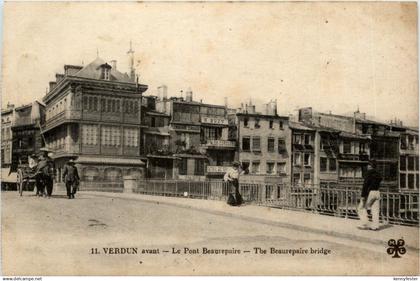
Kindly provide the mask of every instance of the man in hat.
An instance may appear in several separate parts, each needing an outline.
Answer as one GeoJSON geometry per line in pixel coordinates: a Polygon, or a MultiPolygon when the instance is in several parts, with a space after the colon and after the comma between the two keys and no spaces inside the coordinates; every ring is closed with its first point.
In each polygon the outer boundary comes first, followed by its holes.
{"type": "Polygon", "coordinates": [[[358,227],[361,229],[368,229],[368,216],[367,211],[370,207],[372,215],[372,224],[370,227],[371,230],[379,230],[380,195],[379,189],[382,178],[380,173],[376,170],[377,164],[375,160],[371,160],[368,164],[368,169],[364,177],[364,182],[361,196],[361,200],[359,206],[358,211],[361,222],[361,226],[358,227]]]}
{"type": "Polygon", "coordinates": [[[41,148],[41,153],[37,166],[36,179],[37,189],[39,189],[41,193],[41,195],[47,196],[49,198],[51,197],[53,189],[54,164],[52,160],[48,155],[49,150],[45,148],[41,148]],[[46,195],[45,193],[46,190],[46,195]]]}
{"type": "Polygon", "coordinates": [[[70,159],[66,164],[64,168],[63,175],[63,181],[65,182],[67,193],[68,199],[74,199],[74,196],[76,192],[79,182],[79,177],[77,168],[73,159],[70,159]]]}
{"type": "Polygon", "coordinates": [[[242,172],[240,166],[241,166],[239,162],[236,161],[233,163],[233,167],[228,170],[224,176],[224,181],[229,183],[230,184],[229,189],[228,201],[226,202],[230,205],[235,206],[240,206],[243,202],[242,196],[239,192],[239,175],[243,173],[242,172]]]}

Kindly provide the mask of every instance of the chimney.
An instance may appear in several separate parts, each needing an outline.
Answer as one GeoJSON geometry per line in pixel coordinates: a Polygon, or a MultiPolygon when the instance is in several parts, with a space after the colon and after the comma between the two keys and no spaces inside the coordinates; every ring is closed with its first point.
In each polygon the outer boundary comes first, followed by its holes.
{"type": "Polygon", "coordinates": [[[227,109],[228,107],[228,97],[224,97],[224,105],[227,109]]]}
{"type": "Polygon", "coordinates": [[[66,76],[70,75],[74,75],[75,74],[83,68],[82,66],[68,65],[64,65],[64,71],[66,76]]]}
{"type": "Polygon", "coordinates": [[[267,115],[271,115],[270,112],[270,103],[266,103],[268,104],[265,104],[265,114],[267,115]]]}
{"type": "Polygon", "coordinates": [[[110,63],[112,67],[113,70],[117,70],[117,60],[111,60],[110,63]]]}
{"type": "Polygon", "coordinates": [[[7,109],[14,109],[15,105],[10,103],[9,101],[7,104],[7,109]]]}
{"type": "Polygon", "coordinates": [[[64,74],[62,74],[56,73],[55,77],[56,75],[56,83],[58,83],[62,80],[64,79],[64,74]]]}
{"type": "Polygon", "coordinates": [[[167,87],[166,85],[162,85],[158,87],[158,99],[165,100],[167,99],[167,87]]]}
{"type": "Polygon", "coordinates": [[[192,88],[188,88],[188,90],[186,92],[186,101],[188,102],[192,102],[193,100],[193,93],[191,89],[192,88]]]}
{"type": "Polygon", "coordinates": [[[277,114],[277,100],[276,98],[273,102],[273,106],[274,114],[275,115],[277,116],[278,112],[277,114]]]}
{"type": "Polygon", "coordinates": [[[56,87],[57,83],[53,81],[50,81],[49,84],[49,91],[51,91],[56,87]]]}

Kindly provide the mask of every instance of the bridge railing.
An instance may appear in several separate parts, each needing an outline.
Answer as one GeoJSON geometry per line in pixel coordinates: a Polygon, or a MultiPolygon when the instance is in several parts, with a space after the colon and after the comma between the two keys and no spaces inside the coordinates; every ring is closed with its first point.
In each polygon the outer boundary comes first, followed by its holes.
{"type": "MultiPolygon", "coordinates": [[[[361,186],[350,185],[346,186],[295,185],[280,183],[249,182],[240,182],[239,190],[245,202],[277,208],[290,209],[346,218],[358,218],[358,207],[361,196],[361,186]]],[[[230,189],[229,183],[221,181],[195,181],[173,180],[154,180],[139,180],[137,186],[134,192],[144,194],[163,196],[170,196],[214,200],[226,200],[230,189]]],[[[419,225],[418,208],[418,200],[419,194],[416,192],[390,192],[388,190],[381,192],[380,207],[380,219],[385,222],[396,224],[419,225]]]]}

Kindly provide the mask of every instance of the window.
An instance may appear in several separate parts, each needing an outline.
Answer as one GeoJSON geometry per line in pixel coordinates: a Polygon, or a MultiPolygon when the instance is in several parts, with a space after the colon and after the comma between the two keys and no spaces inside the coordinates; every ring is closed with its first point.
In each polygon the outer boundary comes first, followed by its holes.
{"type": "Polygon", "coordinates": [[[261,151],[260,141],[260,137],[253,137],[252,140],[252,151],[256,151],[257,152],[261,151]]]}
{"type": "Polygon", "coordinates": [[[274,172],[274,168],[275,164],[272,162],[267,162],[266,164],[267,174],[272,175],[270,174],[274,174],[275,170],[274,172]]]}
{"type": "Polygon", "coordinates": [[[187,160],[189,159],[185,158],[182,158],[181,162],[180,160],[179,170],[179,174],[182,175],[186,175],[187,173],[187,160]]]}
{"type": "Polygon", "coordinates": [[[296,144],[300,144],[302,143],[301,139],[302,135],[296,134],[297,135],[293,135],[293,143],[296,144]]]}
{"type": "Polygon", "coordinates": [[[280,175],[285,174],[286,172],[286,163],[277,163],[277,174],[280,175]]]}
{"type": "Polygon", "coordinates": [[[408,188],[410,189],[414,189],[414,174],[408,174],[408,188]]]}
{"type": "Polygon", "coordinates": [[[102,145],[107,146],[114,146],[116,147],[121,145],[121,132],[119,127],[113,126],[102,126],[101,133],[101,141],[102,145]]]}
{"type": "Polygon", "coordinates": [[[330,173],[332,171],[336,171],[337,167],[336,163],[336,159],[334,158],[329,158],[329,169],[330,173]]]}
{"type": "Polygon", "coordinates": [[[310,166],[311,164],[311,155],[309,153],[305,153],[304,156],[304,165],[306,166],[310,166]]]}
{"type": "Polygon", "coordinates": [[[404,188],[408,187],[406,185],[406,174],[404,173],[400,173],[400,188],[404,188]]]}
{"type": "Polygon", "coordinates": [[[309,145],[310,143],[310,135],[306,134],[304,136],[304,143],[305,145],[309,145]]]}
{"type": "Polygon", "coordinates": [[[408,170],[410,171],[414,171],[415,169],[415,157],[410,156],[406,158],[408,158],[408,170]]]}
{"type": "Polygon", "coordinates": [[[251,166],[251,173],[254,174],[259,174],[260,172],[260,161],[252,161],[251,166]]]}
{"type": "Polygon", "coordinates": [[[327,167],[328,159],[324,157],[321,157],[320,160],[320,170],[321,172],[325,172],[327,171],[327,167]]]}
{"type": "Polygon", "coordinates": [[[278,140],[278,152],[279,154],[283,154],[283,153],[287,152],[286,144],[284,139],[280,138],[278,140]]]}
{"type": "Polygon", "coordinates": [[[245,172],[245,174],[249,174],[249,170],[250,162],[248,161],[243,161],[241,162],[242,168],[245,172]]]}
{"type": "Polygon", "coordinates": [[[270,120],[269,123],[269,128],[272,129],[273,129],[274,122],[272,121],[274,120],[270,120]]]}
{"type": "Polygon", "coordinates": [[[407,136],[406,135],[402,135],[401,137],[400,144],[400,148],[403,149],[407,149],[407,138],[406,140],[407,136]]]}
{"type": "Polygon", "coordinates": [[[204,160],[202,159],[195,159],[195,173],[193,174],[198,175],[204,175],[204,160]]]}
{"type": "Polygon", "coordinates": [[[95,125],[82,125],[82,144],[87,145],[97,145],[98,139],[98,127],[95,125]]]}
{"type": "Polygon", "coordinates": [[[295,173],[293,176],[293,183],[296,184],[300,184],[301,182],[301,180],[300,173],[295,173]]]}
{"type": "Polygon", "coordinates": [[[282,130],[284,129],[283,121],[280,121],[279,124],[279,129],[282,130]]]}
{"type": "Polygon", "coordinates": [[[295,166],[300,166],[301,164],[301,158],[300,153],[294,153],[293,162],[295,166]]]}
{"type": "Polygon", "coordinates": [[[250,137],[243,137],[242,140],[242,150],[245,151],[250,151],[250,137]]]}
{"type": "Polygon", "coordinates": [[[252,174],[259,174],[260,172],[260,162],[258,161],[253,161],[252,164],[252,168],[251,166],[252,172],[251,170],[252,174]]]}
{"type": "Polygon", "coordinates": [[[246,118],[244,118],[244,127],[248,127],[249,125],[249,120],[246,116],[246,118]]]}
{"type": "Polygon", "coordinates": [[[124,146],[131,147],[138,147],[139,143],[138,145],[139,138],[138,140],[139,130],[136,128],[124,128],[124,146]]]}
{"type": "Polygon", "coordinates": [[[400,156],[400,171],[406,171],[407,169],[406,157],[404,156],[400,156]]]}
{"type": "Polygon", "coordinates": [[[343,141],[343,153],[346,154],[350,154],[351,152],[351,142],[349,141],[343,141]]]}
{"type": "Polygon", "coordinates": [[[155,117],[151,117],[151,127],[155,127],[156,126],[155,117]]]}
{"type": "Polygon", "coordinates": [[[305,173],[304,176],[304,184],[311,184],[311,174],[309,173],[305,173]]]}
{"type": "Polygon", "coordinates": [[[362,143],[362,141],[359,145],[359,153],[361,154],[365,154],[367,153],[367,149],[366,148],[367,144],[366,143],[362,143]]]}
{"type": "Polygon", "coordinates": [[[260,128],[260,121],[257,117],[255,120],[254,128],[260,128]]]}
{"type": "Polygon", "coordinates": [[[268,152],[274,152],[275,143],[275,139],[273,138],[268,138],[267,147],[268,152]]]}

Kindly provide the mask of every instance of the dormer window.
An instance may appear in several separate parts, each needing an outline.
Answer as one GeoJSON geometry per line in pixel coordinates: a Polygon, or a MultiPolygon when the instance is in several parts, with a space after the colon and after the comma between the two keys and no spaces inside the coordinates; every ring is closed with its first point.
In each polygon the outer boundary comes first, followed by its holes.
{"type": "Polygon", "coordinates": [[[112,67],[109,64],[105,63],[100,66],[101,70],[101,79],[108,80],[110,80],[110,71],[112,67]]]}

